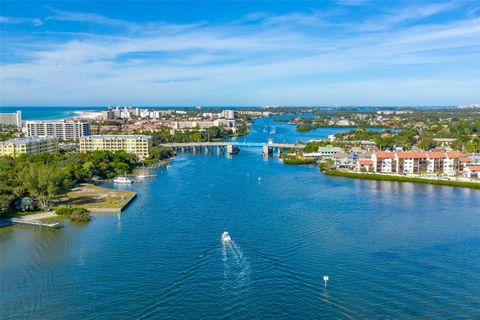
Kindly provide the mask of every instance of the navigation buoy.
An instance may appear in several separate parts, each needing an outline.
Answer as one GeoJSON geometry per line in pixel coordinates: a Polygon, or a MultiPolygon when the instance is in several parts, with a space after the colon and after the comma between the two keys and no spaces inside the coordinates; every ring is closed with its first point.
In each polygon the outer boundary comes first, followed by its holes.
{"type": "Polygon", "coordinates": [[[327,288],[327,283],[329,279],[329,276],[325,275],[324,274],[323,279],[325,284],[325,288],[327,288]]]}

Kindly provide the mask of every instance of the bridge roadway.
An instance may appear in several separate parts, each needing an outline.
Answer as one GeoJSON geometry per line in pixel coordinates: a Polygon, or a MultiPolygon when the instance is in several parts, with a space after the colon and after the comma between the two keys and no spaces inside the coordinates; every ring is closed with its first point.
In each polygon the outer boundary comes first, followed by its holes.
{"type": "Polygon", "coordinates": [[[197,142],[175,143],[168,143],[160,144],[160,146],[169,147],[175,147],[173,148],[180,147],[212,147],[233,145],[245,147],[262,147],[266,145],[273,148],[287,148],[302,149],[306,146],[302,144],[278,143],[266,143],[246,142],[242,142],[233,141],[229,142],[197,142]]]}

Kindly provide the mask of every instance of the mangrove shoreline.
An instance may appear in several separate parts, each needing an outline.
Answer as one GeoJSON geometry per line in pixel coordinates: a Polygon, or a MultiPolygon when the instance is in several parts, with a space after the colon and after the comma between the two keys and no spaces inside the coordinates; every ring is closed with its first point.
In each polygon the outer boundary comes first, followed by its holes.
{"type": "Polygon", "coordinates": [[[352,178],[368,180],[387,181],[421,183],[439,185],[448,186],[469,188],[480,189],[480,183],[460,181],[427,179],[412,177],[389,175],[381,174],[359,173],[351,172],[347,171],[333,170],[326,170],[322,172],[325,174],[325,175],[352,178]]]}

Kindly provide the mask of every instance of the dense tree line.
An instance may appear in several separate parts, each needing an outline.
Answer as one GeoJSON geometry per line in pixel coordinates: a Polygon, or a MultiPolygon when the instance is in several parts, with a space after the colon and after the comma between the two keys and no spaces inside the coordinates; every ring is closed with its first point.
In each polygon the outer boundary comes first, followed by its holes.
{"type": "Polygon", "coordinates": [[[0,212],[6,212],[20,209],[19,205],[25,197],[30,197],[34,200],[35,206],[41,209],[48,209],[54,201],[67,192],[75,183],[88,182],[94,177],[103,178],[112,178],[120,174],[130,173],[138,162],[137,157],[122,151],[116,152],[98,151],[87,153],[71,153],[67,154],[57,153],[52,154],[46,153],[34,155],[22,155],[16,158],[8,157],[0,157],[0,212]]]}
{"type": "Polygon", "coordinates": [[[18,133],[20,133],[20,130],[14,125],[0,125],[0,141],[4,141],[15,138],[18,133]]]}
{"type": "MultiPolygon", "coordinates": [[[[480,152],[480,109],[436,109],[430,110],[410,109],[408,113],[382,115],[383,123],[400,130],[393,131],[376,132],[359,129],[336,135],[337,141],[333,144],[339,146],[346,145],[350,141],[370,140],[376,142],[378,147],[383,150],[398,147],[403,147],[405,151],[410,149],[414,146],[424,150],[429,150],[439,145],[434,139],[448,138],[455,139],[451,146],[455,149],[468,153],[480,152]]],[[[355,113],[349,112],[337,112],[333,113],[319,113],[316,118],[301,118],[297,119],[301,124],[297,127],[297,131],[308,131],[318,127],[327,126],[326,121],[340,117],[354,121],[358,129],[366,126],[367,119],[374,119],[377,115],[373,112],[355,113]],[[359,115],[364,115],[363,119],[359,119],[359,115]]],[[[331,144],[331,142],[324,142],[319,145],[331,144]]]]}
{"type": "Polygon", "coordinates": [[[195,129],[188,130],[182,131],[175,131],[172,135],[169,128],[165,128],[157,132],[151,133],[145,133],[152,136],[152,142],[154,146],[164,143],[180,142],[195,142],[218,141],[223,140],[228,138],[231,136],[231,132],[221,127],[212,127],[203,130],[195,129]]]}

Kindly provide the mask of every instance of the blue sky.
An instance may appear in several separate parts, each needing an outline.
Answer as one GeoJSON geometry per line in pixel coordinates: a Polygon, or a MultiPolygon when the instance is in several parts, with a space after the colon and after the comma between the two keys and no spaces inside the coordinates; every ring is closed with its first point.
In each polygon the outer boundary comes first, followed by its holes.
{"type": "Polygon", "coordinates": [[[359,0],[290,2],[286,1],[175,1],[118,2],[114,1],[58,1],[54,2],[0,1],[0,105],[62,106],[123,105],[405,105],[450,105],[480,103],[480,3],[473,1],[372,1],[359,0]]]}

